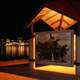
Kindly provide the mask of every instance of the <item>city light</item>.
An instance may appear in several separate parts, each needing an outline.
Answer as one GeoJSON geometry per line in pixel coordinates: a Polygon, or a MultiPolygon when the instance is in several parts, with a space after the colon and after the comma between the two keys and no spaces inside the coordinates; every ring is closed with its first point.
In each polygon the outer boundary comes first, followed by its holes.
{"type": "Polygon", "coordinates": [[[18,39],[16,42],[16,40],[4,39],[3,39],[1,43],[1,55],[5,56],[3,57],[8,56],[14,56],[12,57],[16,56],[15,57],[23,56],[28,54],[29,56],[29,42],[25,41],[25,43],[22,39],[18,39]]]}

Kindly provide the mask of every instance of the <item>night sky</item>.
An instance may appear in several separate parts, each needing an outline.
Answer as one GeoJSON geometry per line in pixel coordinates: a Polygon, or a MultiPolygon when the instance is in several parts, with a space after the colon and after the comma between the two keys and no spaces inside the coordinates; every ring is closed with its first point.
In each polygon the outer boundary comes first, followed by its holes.
{"type": "Polygon", "coordinates": [[[25,38],[29,37],[29,32],[25,26],[25,23],[29,21],[35,13],[40,7],[43,3],[47,3],[52,1],[54,0],[25,0],[24,2],[21,0],[22,1],[18,0],[20,1],[14,1],[10,0],[12,1],[6,1],[0,2],[0,38],[10,38],[14,39],[18,37],[22,37],[25,38]]]}
{"type": "Polygon", "coordinates": [[[29,36],[28,32],[29,32],[25,27],[25,23],[31,19],[31,18],[40,7],[43,3],[46,3],[51,1],[49,0],[50,1],[42,0],[26,0],[24,3],[22,0],[18,2],[14,1],[10,0],[12,1],[6,1],[0,2],[0,38],[14,38],[12,39],[19,37],[24,37],[24,38],[29,36]]]}

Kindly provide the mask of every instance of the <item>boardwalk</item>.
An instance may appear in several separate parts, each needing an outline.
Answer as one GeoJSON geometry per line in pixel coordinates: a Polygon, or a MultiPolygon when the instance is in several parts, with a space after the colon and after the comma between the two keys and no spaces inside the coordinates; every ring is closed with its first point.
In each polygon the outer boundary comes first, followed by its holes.
{"type": "Polygon", "coordinates": [[[24,60],[17,60],[17,64],[15,59],[15,61],[9,61],[12,65],[9,64],[9,62],[7,67],[7,62],[3,63],[5,64],[5,66],[1,66],[0,69],[0,80],[74,80],[74,76],[66,75],[59,74],[53,73],[47,71],[35,70],[31,70],[29,67],[29,62],[28,61],[23,59],[24,60]],[[15,62],[15,65],[11,63],[15,62]]]}
{"type": "Polygon", "coordinates": [[[2,72],[0,72],[0,80],[39,80],[35,78],[25,77],[13,74],[2,72]]]}

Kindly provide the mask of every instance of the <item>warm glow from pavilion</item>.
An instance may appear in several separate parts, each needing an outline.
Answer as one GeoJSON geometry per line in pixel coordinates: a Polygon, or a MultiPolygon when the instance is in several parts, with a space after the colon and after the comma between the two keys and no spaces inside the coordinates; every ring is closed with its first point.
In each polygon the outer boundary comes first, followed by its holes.
{"type": "Polygon", "coordinates": [[[74,33],[74,61],[76,61],[76,35],[74,33]]]}
{"type": "Polygon", "coordinates": [[[73,25],[77,23],[77,21],[67,16],[57,12],[53,10],[46,7],[44,7],[40,12],[32,21],[32,23],[34,23],[41,19],[42,20],[55,30],[65,30],[73,25]]]}
{"type": "Polygon", "coordinates": [[[35,70],[41,70],[46,71],[59,73],[71,75],[75,75],[75,66],[71,67],[62,66],[52,65],[46,65],[48,66],[36,67],[35,70]]]}
{"type": "MultiPolygon", "coordinates": [[[[53,65],[48,65],[40,67],[35,67],[35,70],[41,70],[46,71],[59,73],[71,75],[75,75],[76,73],[76,67],[73,63],[73,66],[70,67],[66,66],[53,65]]],[[[76,59],[76,35],[74,35],[74,57],[73,58],[75,62],[76,59]]]]}

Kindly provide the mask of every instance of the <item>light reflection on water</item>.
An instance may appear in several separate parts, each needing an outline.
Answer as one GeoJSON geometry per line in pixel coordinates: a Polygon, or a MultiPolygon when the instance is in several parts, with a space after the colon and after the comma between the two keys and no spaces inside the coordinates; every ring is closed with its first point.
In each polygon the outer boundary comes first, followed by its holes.
{"type": "Polygon", "coordinates": [[[14,56],[16,55],[21,56],[28,53],[28,51],[29,51],[27,46],[19,45],[20,46],[9,45],[7,46],[6,47],[6,54],[14,56]]]}
{"type": "Polygon", "coordinates": [[[29,45],[27,45],[24,43],[15,43],[17,44],[11,43],[7,43],[9,44],[5,44],[5,46],[1,47],[0,54],[2,57],[8,56],[13,57],[20,57],[24,56],[24,57],[28,56],[29,52],[29,45]]]}

